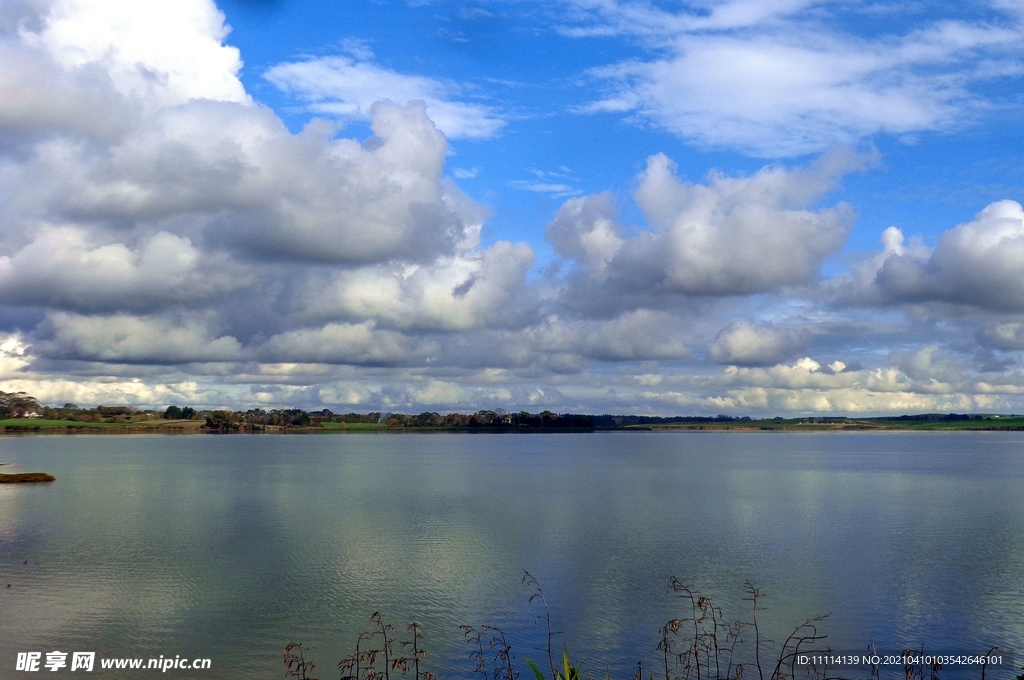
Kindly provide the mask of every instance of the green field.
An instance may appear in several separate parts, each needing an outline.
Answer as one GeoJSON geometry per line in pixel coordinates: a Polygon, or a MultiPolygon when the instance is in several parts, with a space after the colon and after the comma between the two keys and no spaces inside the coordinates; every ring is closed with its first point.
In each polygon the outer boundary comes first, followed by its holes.
{"type": "Polygon", "coordinates": [[[151,420],[119,423],[107,422],[95,422],[43,419],[9,419],[0,420],[0,428],[20,431],[25,430],[77,428],[110,429],[133,429],[174,427],[179,428],[183,425],[199,428],[203,424],[199,421],[151,420]]]}
{"type": "Polygon", "coordinates": [[[876,426],[889,426],[901,429],[928,430],[942,430],[957,429],[984,430],[1008,428],[1024,428],[1024,418],[1016,417],[1007,417],[1003,418],[992,418],[984,420],[956,421],[945,421],[927,422],[909,425],[894,421],[875,422],[876,426]]]}
{"type": "Polygon", "coordinates": [[[323,421],[320,423],[324,430],[368,430],[387,429],[386,425],[382,423],[370,423],[356,422],[342,423],[327,421],[323,421]]]}
{"type": "Polygon", "coordinates": [[[6,419],[0,420],[0,427],[6,428],[25,429],[55,428],[78,427],[104,428],[117,427],[124,427],[130,423],[121,423],[83,422],[67,420],[31,419],[23,419],[6,419]]]}

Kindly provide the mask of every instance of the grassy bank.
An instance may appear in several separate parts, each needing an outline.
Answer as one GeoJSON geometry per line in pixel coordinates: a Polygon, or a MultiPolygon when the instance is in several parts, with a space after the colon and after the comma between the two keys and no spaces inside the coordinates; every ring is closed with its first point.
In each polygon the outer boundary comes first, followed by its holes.
{"type": "Polygon", "coordinates": [[[97,422],[57,419],[45,419],[10,418],[0,420],[0,431],[7,433],[61,433],[104,432],[108,433],[123,432],[141,432],[164,431],[168,432],[187,431],[200,432],[204,424],[200,421],[182,420],[178,421],[158,420],[150,420],[130,422],[97,422]]]}

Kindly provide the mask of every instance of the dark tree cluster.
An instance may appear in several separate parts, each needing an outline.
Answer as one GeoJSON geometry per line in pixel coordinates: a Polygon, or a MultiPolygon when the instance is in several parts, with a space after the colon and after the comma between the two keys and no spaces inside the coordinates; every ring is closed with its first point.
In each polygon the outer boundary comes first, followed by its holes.
{"type": "Polygon", "coordinates": [[[928,413],[930,414],[907,415],[903,415],[896,417],[888,418],[888,420],[907,422],[952,422],[976,420],[985,420],[987,416],[975,414],[960,414],[952,413],[944,414],[928,413]]]}
{"type": "Polygon", "coordinates": [[[24,417],[31,413],[40,415],[43,410],[36,399],[24,392],[10,393],[0,391],[0,418],[15,418],[24,417]]]}
{"type": "Polygon", "coordinates": [[[187,406],[182,408],[175,405],[171,405],[166,410],[163,417],[166,419],[179,420],[183,419],[188,420],[193,418],[196,414],[195,409],[187,406]]]}
{"type": "Polygon", "coordinates": [[[673,416],[669,417],[624,415],[606,415],[593,416],[595,427],[622,427],[632,425],[694,424],[737,423],[749,422],[753,420],[748,416],[737,417],[725,415],[707,416],[673,416]]]}

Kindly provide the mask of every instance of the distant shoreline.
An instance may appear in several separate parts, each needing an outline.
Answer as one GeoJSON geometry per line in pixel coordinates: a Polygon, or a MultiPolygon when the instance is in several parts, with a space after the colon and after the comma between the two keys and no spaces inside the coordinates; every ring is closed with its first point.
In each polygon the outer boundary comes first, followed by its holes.
{"type": "Polygon", "coordinates": [[[314,412],[296,408],[251,408],[243,411],[197,409],[191,406],[169,405],[161,411],[124,405],[82,408],[70,402],[59,407],[42,405],[28,393],[0,393],[0,435],[47,434],[150,434],[296,434],[366,432],[528,433],[541,432],[658,431],[780,431],[803,432],[898,431],[1024,431],[1024,415],[997,413],[926,413],[883,416],[821,414],[792,417],[775,417],[680,415],[671,416],[558,413],[546,409],[536,414],[527,411],[509,412],[503,408],[483,409],[470,413],[424,411],[418,414],[379,411],[338,413],[326,408],[314,412]]]}
{"type": "Polygon", "coordinates": [[[1024,431],[1024,423],[1014,422],[1001,423],[997,421],[933,422],[906,424],[881,424],[857,421],[844,423],[795,422],[773,423],[681,423],[583,427],[417,427],[359,424],[355,427],[346,427],[341,422],[333,427],[313,426],[278,426],[246,427],[230,430],[211,428],[198,421],[193,425],[164,424],[156,422],[152,424],[78,423],[74,425],[35,425],[28,421],[23,425],[8,425],[0,427],[0,436],[53,435],[127,435],[150,434],[177,435],[251,435],[366,434],[526,434],[624,432],[812,432],[816,433],[885,432],[993,432],[1024,431]]]}

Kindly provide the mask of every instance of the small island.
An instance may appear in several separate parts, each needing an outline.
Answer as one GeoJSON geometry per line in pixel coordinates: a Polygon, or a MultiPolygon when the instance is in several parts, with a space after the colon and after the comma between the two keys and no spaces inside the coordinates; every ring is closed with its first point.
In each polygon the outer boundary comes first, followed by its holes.
{"type": "Polygon", "coordinates": [[[30,483],[51,482],[55,481],[55,477],[46,473],[38,472],[30,473],[0,473],[0,484],[11,483],[30,483]]]}

